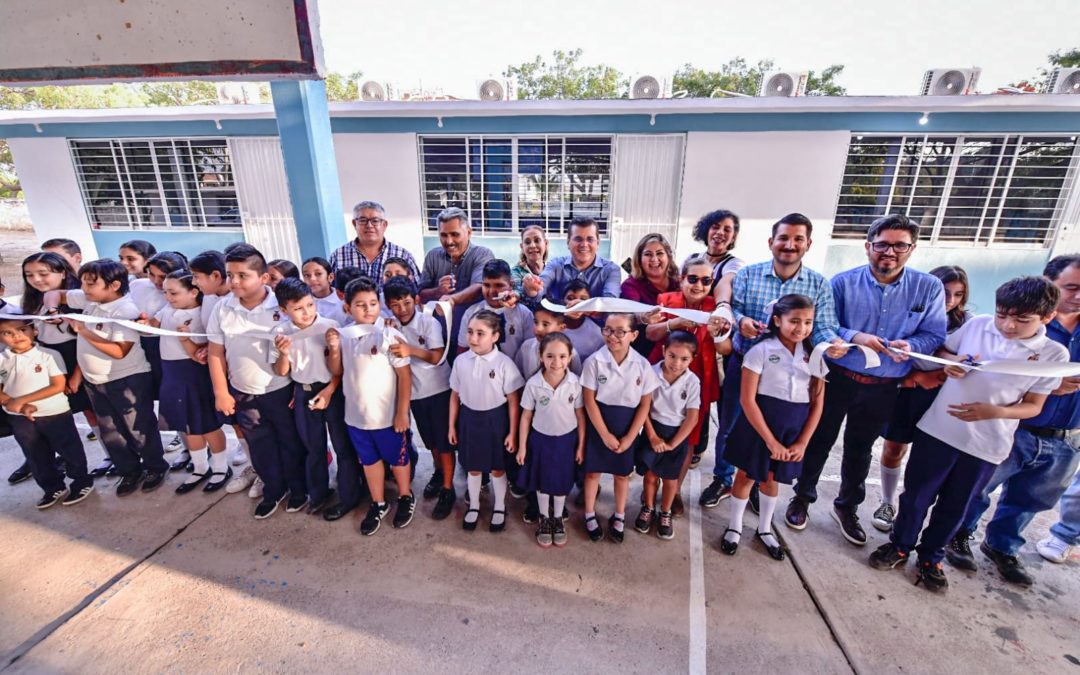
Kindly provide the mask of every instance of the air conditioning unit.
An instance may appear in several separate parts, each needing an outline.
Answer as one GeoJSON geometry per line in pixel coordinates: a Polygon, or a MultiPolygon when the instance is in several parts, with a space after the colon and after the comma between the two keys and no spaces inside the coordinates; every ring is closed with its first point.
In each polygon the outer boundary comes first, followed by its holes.
{"type": "Polygon", "coordinates": [[[670,78],[658,78],[651,75],[644,74],[634,76],[631,80],[631,84],[629,92],[629,98],[634,99],[651,99],[672,98],[672,82],[670,78]]]}
{"type": "Polygon", "coordinates": [[[217,84],[218,103],[223,104],[256,104],[260,103],[260,97],[259,84],[254,82],[223,82],[217,84]]]}
{"type": "Polygon", "coordinates": [[[503,101],[516,100],[516,81],[512,79],[504,79],[488,78],[477,83],[478,98],[482,101],[503,101]]]}
{"type": "Polygon", "coordinates": [[[964,69],[936,69],[926,71],[923,80],[920,95],[927,96],[947,96],[970,95],[976,93],[976,86],[982,69],[976,67],[964,69]]]}
{"type": "Polygon", "coordinates": [[[792,71],[777,71],[764,73],[759,88],[758,95],[768,97],[788,97],[805,96],[809,73],[792,71]]]}
{"type": "Polygon", "coordinates": [[[1080,94],[1080,68],[1070,68],[1058,67],[1051,72],[1045,89],[1045,93],[1056,94],[1080,94]]]}
{"type": "Polygon", "coordinates": [[[360,101],[368,102],[393,100],[394,96],[394,90],[392,85],[388,82],[382,82],[375,80],[367,79],[358,81],[358,97],[360,101]]]}

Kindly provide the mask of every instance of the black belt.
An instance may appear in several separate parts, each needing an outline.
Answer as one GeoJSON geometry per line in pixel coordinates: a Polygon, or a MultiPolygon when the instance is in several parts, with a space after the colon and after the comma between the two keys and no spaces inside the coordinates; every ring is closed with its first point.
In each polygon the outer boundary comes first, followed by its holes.
{"type": "Polygon", "coordinates": [[[1043,438],[1049,438],[1062,440],[1071,437],[1080,430],[1070,429],[1061,429],[1046,427],[1042,427],[1032,426],[1024,424],[1020,424],[1020,428],[1035,436],[1043,438]]]}

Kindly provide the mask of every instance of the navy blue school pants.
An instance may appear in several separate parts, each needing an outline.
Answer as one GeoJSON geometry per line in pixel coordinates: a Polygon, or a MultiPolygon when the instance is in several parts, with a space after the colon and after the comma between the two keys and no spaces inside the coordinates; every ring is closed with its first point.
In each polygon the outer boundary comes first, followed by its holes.
{"type": "Polygon", "coordinates": [[[996,466],[966,453],[925,433],[917,428],[904,476],[904,489],[899,500],[899,508],[890,537],[892,542],[903,551],[917,550],[921,562],[939,563],[944,557],[945,547],[960,527],[969,506],[993,475],[996,466]],[[932,505],[933,509],[929,522],[923,530],[923,522],[932,505]]]}
{"type": "Polygon", "coordinates": [[[123,476],[134,476],[142,471],[165,472],[170,467],[165,458],[153,405],[156,397],[153,387],[151,374],[146,371],[101,384],[85,383],[93,411],[98,418],[99,436],[119,474],[123,476]]]}
{"type": "Polygon", "coordinates": [[[279,501],[287,491],[294,495],[306,495],[305,461],[303,446],[299,437],[294,416],[288,407],[292,398],[292,386],[284,386],[276,390],[258,395],[248,394],[230,389],[236,403],[236,420],[248,442],[253,467],[264,483],[264,501],[279,501]]]}
{"type": "Polygon", "coordinates": [[[325,410],[310,410],[307,404],[326,387],[328,383],[315,383],[308,385],[294,382],[293,389],[294,411],[297,431],[306,453],[305,469],[308,494],[312,501],[318,501],[326,497],[329,491],[329,468],[327,459],[327,440],[331,441],[338,463],[338,483],[339,499],[342,504],[356,506],[359,502],[363,475],[344,420],[344,396],[340,389],[334,392],[325,410]]]}
{"type": "Polygon", "coordinates": [[[10,415],[10,421],[14,435],[30,466],[33,477],[46,494],[52,494],[65,488],[65,474],[57,469],[56,456],[60,456],[64,464],[64,470],[72,481],[73,492],[93,484],[88,475],[87,462],[82,443],[71,412],[65,412],[56,415],[37,417],[32,421],[21,415],[10,415]]]}
{"type": "Polygon", "coordinates": [[[724,459],[727,438],[732,431],[741,411],[740,401],[741,389],[741,371],[743,355],[734,352],[725,357],[725,374],[720,399],[717,405],[718,419],[718,431],[715,442],[715,462],[713,470],[714,478],[718,478],[729,486],[733,484],[736,468],[724,459]]]}

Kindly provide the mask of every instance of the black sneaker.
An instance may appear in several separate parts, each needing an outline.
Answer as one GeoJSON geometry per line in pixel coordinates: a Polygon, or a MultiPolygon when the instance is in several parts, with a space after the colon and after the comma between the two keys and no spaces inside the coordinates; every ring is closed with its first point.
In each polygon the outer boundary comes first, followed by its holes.
{"type": "Polygon", "coordinates": [[[748,497],[749,505],[754,514],[759,515],[760,513],[760,495],[759,484],[755,482],[752,486],[748,497]]]}
{"type": "Polygon", "coordinates": [[[93,492],[94,488],[93,483],[82,487],[79,487],[72,485],[69,490],[67,496],[63,499],[62,506],[70,506],[78,503],[84,500],[93,492]]]}
{"type": "Polygon", "coordinates": [[[872,568],[881,570],[890,569],[905,565],[909,558],[908,554],[900,549],[894,543],[890,542],[877,548],[869,557],[869,563],[872,568]]]}
{"type": "Polygon", "coordinates": [[[722,479],[714,477],[711,483],[702,492],[699,499],[699,505],[705,508],[712,508],[717,506],[722,500],[731,496],[731,485],[725,483],[722,479]]]}
{"type": "Polygon", "coordinates": [[[975,572],[978,568],[969,544],[969,540],[973,538],[971,533],[968,530],[961,528],[946,546],[945,551],[946,558],[952,566],[963,570],[975,572]]]}
{"type": "Polygon", "coordinates": [[[444,474],[440,471],[436,471],[432,475],[429,481],[425,486],[422,494],[424,499],[426,500],[434,498],[438,495],[443,486],[443,480],[444,474]]]}
{"type": "Polygon", "coordinates": [[[145,493],[152,492],[161,486],[164,482],[166,478],[166,472],[148,471],[143,472],[141,491],[145,493]]]}
{"type": "Polygon", "coordinates": [[[850,543],[858,546],[862,546],[866,544],[867,538],[865,532],[861,526],[857,514],[854,510],[847,510],[834,506],[831,513],[833,518],[840,526],[842,534],[850,543]]]}
{"type": "MultiPolygon", "coordinates": [[[[527,504],[522,516],[524,522],[529,524],[536,523],[541,519],[537,497],[535,492],[532,492],[528,495],[527,504]]],[[[545,511],[547,508],[545,505],[545,511]]]]}
{"type": "Polygon", "coordinates": [[[10,474],[7,480],[10,485],[14,485],[28,480],[31,476],[31,470],[28,462],[24,462],[20,467],[10,474]]]}
{"type": "Polygon", "coordinates": [[[381,524],[382,519],[388,512],[390,507],[387,502],[383,502],[381,505],[375,502],[372,502],[365,517],[362,521],[360,531],[362,535],[367,536],[375,534],[378,530],[381,524]]]}
{"type": "Polygon", "coordinates": [[[116,485],[116,493],[118,497],[130,495],[138,489],[142,476],[141,472],[136,474],[124,475],[116,485]]]}
{"type": "Polygon", "coordinates": [[[551,518],[549,520],[552,526],[552,538],[553,544],[557,547],[565,546],[567,542],[567,536],[563,520],[558,518],[551,518]]]}
{"type": "Polygon", "coordinates": [[[456,494],[454,488],[441,488],[434,508],[432,512],[432,518],[435,520],[441,520],[445,519],[452,513],[455,500],[456,500],[456,494]]]}
{"type": "Polygon", "coordinates": [[[406,527],[413,519],[415,508],[415,502],[414,497],[410,494],[398,498],[397,506],[392,524],[393,527],[398,529],[406,527]]]}
{"type": "Polygon", "coordinates": [[[305,509],[309,502],[308,496],[304,493],[297,495],[290,495],[286,504],[286,513],[294,513],[305,509]]]}
{"type": "Polygon", "coordinates": [[[922,583],[925,588],[933,592],[943,592],[947,590],[949,585],[941,563],[933,563],[921,561],[918,564],[918,570],[915,585],[922,583]]]}
{"type": "Polygon", "coordinates": [[[1034,582],[1034,577],[1025,568],[1021,562],[1016,556],[1005,553],[992,548],[984,540],[980,545],[980,550],[993,562],[1004,579],[1008,582],[1024,586],[1031,586],[1034,582]]]}
{"type": "Polygon", "coordinates": [[[60,501],[65,495],[67,491],[66,488],[50,493],[44,494],[41,499],[36,503],[36,509],[43,510],[51,507],[60,501]]]}
{"type": "Polygon", "coordinates": [[[673,517],[671,512],[666,512],[660,511],[657,526],[657,536],[662,539],[667,540],[673,539],[674,535],[673,524],[673,517]]]}
{"type": "Polygon", "coordinates": [[[647,534],[651,529],[655,513],[653,509],[643,505],[634,523],[634,527],[639,533],[647,534]]]}
{"type": "Polygon", "coordinates": [[[285,499],[284,494],[279,500],[269,500],[263,499],[257,506],[254,513],[254,519],[261,520],[270,517],[277,509],[281,501],[285,499]]]}

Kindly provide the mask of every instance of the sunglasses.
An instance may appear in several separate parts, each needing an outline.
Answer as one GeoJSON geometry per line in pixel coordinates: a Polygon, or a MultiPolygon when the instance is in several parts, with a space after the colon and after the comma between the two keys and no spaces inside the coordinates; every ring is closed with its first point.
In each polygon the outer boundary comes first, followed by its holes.
{"type": "Polygon", "coordinates": [[[691,285],[700,283],[703,285],[707,286],[711,285],[713,278],[710,276],[701,276],[689,274],[682,277],[691,285]]]}

